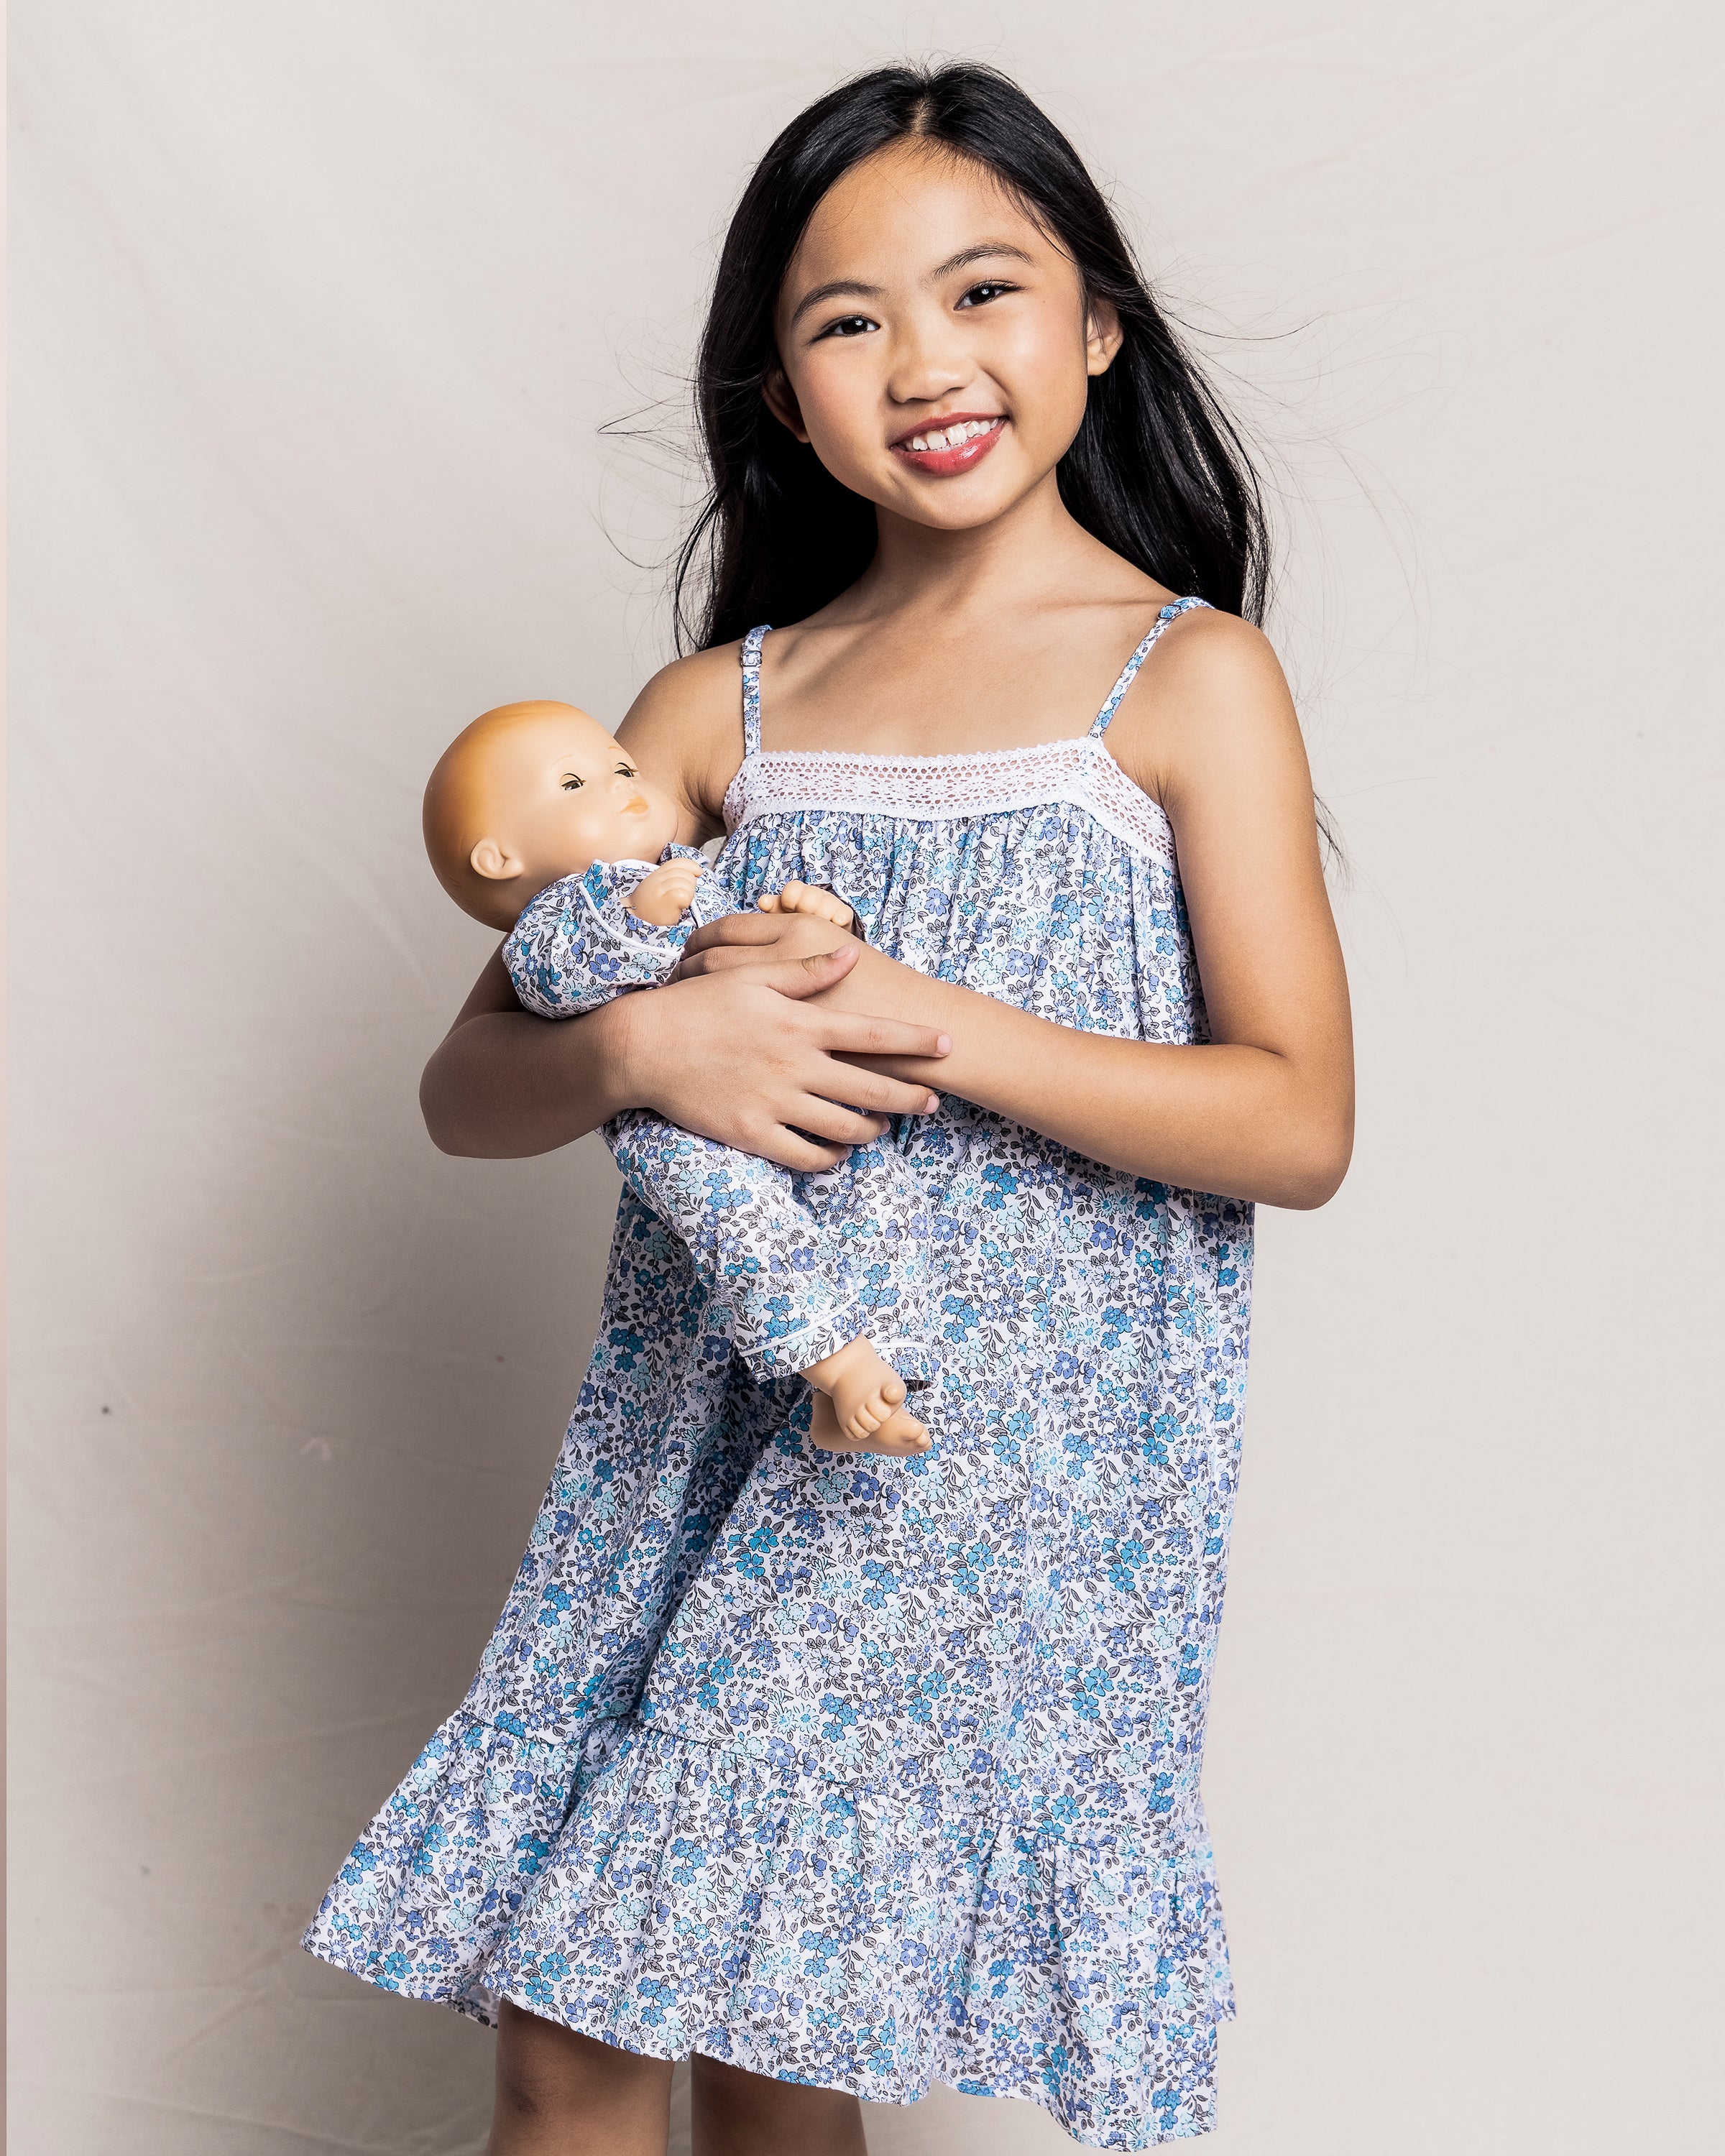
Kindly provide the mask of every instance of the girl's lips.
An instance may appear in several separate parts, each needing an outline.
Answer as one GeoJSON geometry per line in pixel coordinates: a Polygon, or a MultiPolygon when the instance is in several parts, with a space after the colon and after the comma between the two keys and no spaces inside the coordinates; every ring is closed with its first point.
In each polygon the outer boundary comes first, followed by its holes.
{"type": "MultiPolygon", "coordinates": [[[[995,415],[990,421],[988,431],[956,445],[941,449],[912,449],[908,446],[911,437],[891,445],[893,454],[923,474],[937,477],[953,476],[971,470],[989,452],[1001,437],[1006,423],[1005,415],[995,415]]],[[[960,424],[964,415],[954,415],[950,423],[932,423],[923,433],[944,431],[945,425],[960,424]]]]}

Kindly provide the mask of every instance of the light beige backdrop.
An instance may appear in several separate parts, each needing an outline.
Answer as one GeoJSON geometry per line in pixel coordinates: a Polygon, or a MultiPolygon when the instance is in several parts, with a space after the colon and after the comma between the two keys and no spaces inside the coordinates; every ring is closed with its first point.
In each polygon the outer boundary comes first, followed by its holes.
{"type": "MultiPolygon", "coordinates": [[[[654,562],[676,525],[680,388],[722,221],[772,132],[843,70],[937,48],[1002,62],[1074,133],[1271,450],[1293,555],[1276,622],[1354,870],[1340,903],[1358,999],[1362,1099],[1357,1166],[1325,1214],[1264,1216],[1253,1404],[1208,1778],[1243,2016],[1225,2038],[1220,2156],[1697,2156],[1719,2147],[1718,1687],[1704,1654],[1717,1613],[1717,989],[1719,361],[1717,9],[1506,0],[932,8],[491,0],[32,0],[16,9],[17,362],[13,1516],[14,2156],[268,2156],[480,2148],[491,2038],[313,1964],[295,1940],[349,1840],[466,1684],[522,1544],[590,1342],[614,1185],[599,1145],[514,1165],[441,1158],[417,1119],[416,1074],[485,951],[421,864],[418,793],[446,736],[484,705],[547,692],[618,714],[668,646],[654,562]],[[662,444],[598,431],[656,399],[662,444]]],[[[1066,2145],[1034,2111],[941,2094],[870,2121],[876,2152],[1008,2156],[1066,2145]]]]}

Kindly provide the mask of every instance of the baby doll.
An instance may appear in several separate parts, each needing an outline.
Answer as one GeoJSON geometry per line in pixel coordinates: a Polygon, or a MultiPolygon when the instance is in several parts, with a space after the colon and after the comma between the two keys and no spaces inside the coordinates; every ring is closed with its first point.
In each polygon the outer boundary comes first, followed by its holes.
{"type": "MultiPolygon", "coordinates": [[[[503,956],[522,1005],[548,1019],[578,1015],[628,991],[667,981],[695,927],[742,909],[701,854],[674,843],[675,808],[596,720],[565,703],[530,701],[486,712],[453,742],[433,773],[424,802],[426,845],[440,883],[465,911],[509,933],[503,956]]],[[[731,1317],[733,1344],[757,1377],[798,1371],[814,1389],[814,1441],[901,1454],[927,1450],[927,1431],[903,1406],[908,1387],[930,1383],[938,1367],[927,1309],[926,1199],[891,1138],[858,1150],[832,1172],[799,1174],[680,1130],[646,1111],[632,1111],[605,1125],[603,1134],[635,1193],[683,1240],[731,1317]]],[[[794,883],[759,902],[764,909],[808,912],[850,927],[852,911],[830,894],[794,883]]]]}

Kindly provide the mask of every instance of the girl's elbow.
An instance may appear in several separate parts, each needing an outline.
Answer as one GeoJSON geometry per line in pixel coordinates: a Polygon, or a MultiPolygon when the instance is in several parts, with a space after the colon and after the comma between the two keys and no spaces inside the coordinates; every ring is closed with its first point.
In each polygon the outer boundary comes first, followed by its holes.
{"type": "Polygon", "coordinates": [[[441,1062],[441,1048],[429,1061],[421,1076],[418,1096],[422,1120],[432,1143],[442,1153],[454,1158],[480,1158],[480,1151],[472,1142],[472,1135],[459,1114],[459,1090],[450,1083],[450,1075],[441,1062]]]}
{"type": "Polygon", "coordinates": [[[1344,1121],[1322,1125],[1308,1131],[1297,1150],[1297,1157],[1289,1163],[1286,1189],[1272,1201],[1286,1209],[1316,1210],[1327,1203],[1340,1188],[1350,1166],[1353,1147],[1352,1116],[1344,1121]]]}
{"type": "Polygon", "coordinates": [[[434,1088],[423,1079],[418,1098],[422,1117],[427,1133],[434,1147],[441,1152],[452,1157],[462,1157],[466,1151],[454,1127],[444,1114],[434,1088]]]}

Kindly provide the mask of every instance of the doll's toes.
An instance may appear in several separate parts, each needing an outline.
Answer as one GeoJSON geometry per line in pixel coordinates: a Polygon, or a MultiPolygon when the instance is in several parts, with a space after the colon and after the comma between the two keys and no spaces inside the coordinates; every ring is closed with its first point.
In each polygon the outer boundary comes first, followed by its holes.
{"type": "Polygon", "coordinates": [[[870,1449],[897,1456],[916,1456],[929,1451],[932,1442],[926,1427],[915,1418],[901,1411],[896,1412],[875,1432],[870,1449]]]}

